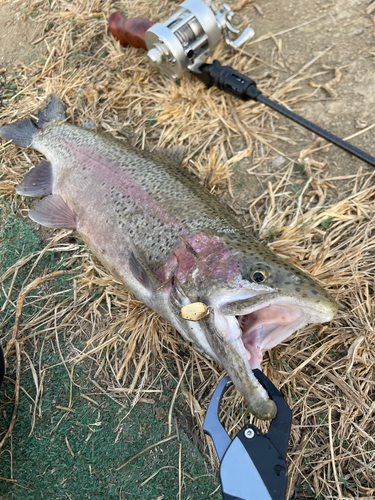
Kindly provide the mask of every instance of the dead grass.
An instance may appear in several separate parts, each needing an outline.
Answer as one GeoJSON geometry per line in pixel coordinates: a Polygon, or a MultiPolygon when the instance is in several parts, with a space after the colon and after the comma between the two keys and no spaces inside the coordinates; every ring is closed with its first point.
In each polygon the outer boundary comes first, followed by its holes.
{"type": "MultiPolygon", "coordinates": [[[[89,117],[96,125],[117,136],[132,134],[139,147],[185,145],[188,153],[185,163],[214,192],[229,192],[227,198],[234,197],[231,187],[232,166],[247,156],[251,161],[248,175],[268,186],[258,197],[247,200],[245,210],[240,210],[251,230],[277,253],[298,265],[328,288],[340,304],[339,314],[329,325],[306,327],[265,356],[264,371],[277,387],[281,387],[294,416],[288,459],[290,479],[287,498],[292,498],[295,486],[305,485],[313,498],[372,498],[375,494],[374,454],[375,450],[375,371],[374,298],[375,198],[374,175],[359,173],[345,177],[348,193],[333,203],[336,183],[342,179],[329,178],[329,168],[313,159],[312,151],[301,151],[294,161],[287,160],[275,175],[264,174],[264,166],[282,153],[282,144],[293,142],[277,131],[276,117],[261,105],[235,102],[213,89],[207,91],[201,83],[188,76],[179,85],[163,80],[148,66],[144,52],[131,49],[123,50],[107,33],[107,20],[111,12],[122,7],[120,3],[98,0],[90,2],[78,0],[73,3],[55,1],[50,11],[46,2],[27,2],[28,15],[35,14],[45,27],[38,40],[44,51],[45,63],[21,64],[16,74],[7,76],[17,84],[5,107],[0,108],[0,122],[7,123],[28,114],[51,92],[57,93],[65,103],[69,120],[77,124],[89,117]]],[[[3,332],[8,355],[16,347],[18,366],[16,385],[19,394],[21,363],[28,361],[20,355],[26,340],[54,336],[71,345],[71,358],[62,360],[70,374],[75,364],[86,358],[97,364],[95,378],[106,393],[120,403],[124,399],[134,405],[141,399],[157,397],[159,377],[174,377],[169,363],[174,363],[178,381],[184,379],[182,387],[184,411],[190,411],[196,422],[193,434],[204,443],[213,465],[216,461],[210,440],[201,433],[205,411],[222,372],[220,368],[204,358],[184,342],[167,323],[149,310],[114,280],[107,271],[82,248],[67,242],[67,232],[58,235],[46,250],[61,247],[70,255],[67,265],[77,268],[74,280],[74,301],[60,301],[56,296],[51,307],[46,306],[26,325],[21,321],[22,305],[35,283],[32,273],[23,285],[15,310],[17,321],[13,330],[3,332]],[[155,368],[159,361],[163,366],[155,376],[155,368]],[[85,347],[75,342],[85,338],[85,347]]],[[[27,211],[13,190],[30,166],[38,162],[38,153],[21,151],[11,144],[3,144],[1,148],[0,193],[14,204],[25,217],[27,211]]],[[[299,81],[312,77],[306,71],[297,73],[284,87],[266,74],[258,82],[266,93],[289,107],[309,96],[297,95],[299,81]]],[[[221,416],[233,435],[248,418],[240,395],[233,391],[226,394],[221,416]]],[[[127,3],[129,17],[142,16],[155,20],[162,19],[175,7],[166,1],[151,3],[141,0],[135,4],[127,3]]],[[[242,54],[224,51],[221,45],[216,51],[221,60],[247,73],[257,60],[248,47],[242,54]]],[[[33,371],[36,388],[35,412],[40,405],[45,370],[33,371]]],[[[27,255],[0,278],[0,285],[27,263],[27,255]]]]}

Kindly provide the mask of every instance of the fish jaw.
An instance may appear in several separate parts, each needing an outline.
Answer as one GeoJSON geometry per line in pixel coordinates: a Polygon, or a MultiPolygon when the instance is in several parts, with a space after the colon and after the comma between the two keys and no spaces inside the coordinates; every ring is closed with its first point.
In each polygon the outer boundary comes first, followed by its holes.
{"type": "Polygon", "coordinates": [[[289,337],[296,331],[309,324],[329,322],[334,317],[337,311],[337,306],[327,307],[318,307],[298,297],[284,295],[276,291],[267,293],[249,291],[249,298],[236,300],[236,294],[232,294],[234,300],[228,302],[228,295],[211,297],[209,302],[212,308],[214,317],[213,326],[218,336],[227,342],[231,342],[244,361],[246,359],[251,369],[260,369],[264,351],[272,348],[289,337]]]}
{"type": "Polygon", "coordinates": [[[214,317],[211,313],[206,319],[196,322],[183,320],[179,318],[176,324],[176,317],[170,320],[176,328],[188,341],[192,342],[194,348],[201,352],[215,361],[225,369],[238,390],[244,397],[250,412],[258,418],[262,420],[270,420],[276,417],[277,411],[276,405],[269,397],[267,392],[254,375],[251,367],[247,359],[246,350],[240,338],[233,341],[220,337],[217,332],[214,322],[214,317]]]}
{"type": "MultiPolygon", "coordinates": [[[[210,343],[216,355],[220,360],[220,365],[224,367],[238,391],[241,393],[245,400],[249,410],[254,416],[262,420],[270,420],[276,417],[277,411],[276,404],[269,397],[267,392],[255,377],[247,357],[247,352],[240,335],[233,339],[225,338],[221,338],[216,329],[214,316],[212,314],[206,321],[210,334],[210,343]]],[[[235,334],[240,333],[239,329],[235,327],[235,334]]]]}
{"type": "MultiPolygon", "coordinates": [[[[267,392],[260,384],[254,375],[252,370],[256,368],[260,369],[264,351],[272,348],[289,337],[298,330],[309,324],[322,323],[332,320],[337,311],[337,305],[322,288],[317,295],[313,293],[309,295],[303,291],[300,295],[281,290],[273,286],[246,283],[238,277],[232,285],[212,286],[204,289],[207,293],[194,293],[192,283],[200,283],[198,273],[193,272],[194,280],[186,280],[181,284],[189,293],[190,298],[197,297],[207,306],[210,313],[208,317],[197,321],[183,321],[176,327],[185,338],[193,343],[194,347],[203,352],[225,369],[236,387],[244,397],[250,412],[260,419],[269,420],[275,417],[277,409],[267,392]]],[[[190,303],[187,297],[183,305],[190,303]]],[[[180,258],[178,262],[186,262],[180,258]]],[[[206,280],[202,283],[207,287],[206,280]]]]}
{"type": "Polygon", "coordinates": [[[260,369],[264,350],[270,349],[286,339],[296,331],[311,323],[319,323],[330,321],[336,314],[335,306],[330,309],[313,307],[309,303],[293,296],[287,296],[275,291],[245,290],[238,292],[232,292],[232,302],[228,301],[231,294],[228,292],[206,299],[211,314],[206,318],[198,322],[186,321],[177,328],[181,333],[185,330],[184,336],[196,347],[207,354],[225,369],[236,387],[244,397],[251,413],[261,420],[269,420],[275,417],[277,409],[273,401],[269,399],[268,393],[260,384],[254,375],[252,370],[256,368],[260,369]],[[249,298],[243,298],[247,293],[249,298]]]}

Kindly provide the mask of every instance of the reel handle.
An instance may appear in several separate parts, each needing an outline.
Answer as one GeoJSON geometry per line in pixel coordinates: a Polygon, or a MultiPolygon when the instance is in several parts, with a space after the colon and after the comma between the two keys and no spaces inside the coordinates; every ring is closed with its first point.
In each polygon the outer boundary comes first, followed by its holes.
{"type": "Polygon", "coordinates": [[[126,47],[130,45],[135,48],[142,48],[148,50],[145,41],[145,32],[154,24],[146,19],[142,18],[134,18],[128,19],[119,12],[115,12],[110,15],[108,23],[109,29],[114,38],[120,42],[122,46],[126,47]]]}

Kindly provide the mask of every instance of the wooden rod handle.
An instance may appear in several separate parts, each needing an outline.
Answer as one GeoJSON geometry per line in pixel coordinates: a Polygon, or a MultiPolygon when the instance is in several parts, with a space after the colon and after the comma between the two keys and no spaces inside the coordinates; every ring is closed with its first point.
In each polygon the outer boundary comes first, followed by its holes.
{"type": "Polygon", "coordinates": [[[120,41],[121,45],[125,47],[130,45],[136,48],[142,48],[148,50],[145,41],[145,33],[154,23],[142,18],[135,18],[127,19],[119,12],[114,12],[110,17],[108,23],[110,32],[116,40],[120,41]]]}

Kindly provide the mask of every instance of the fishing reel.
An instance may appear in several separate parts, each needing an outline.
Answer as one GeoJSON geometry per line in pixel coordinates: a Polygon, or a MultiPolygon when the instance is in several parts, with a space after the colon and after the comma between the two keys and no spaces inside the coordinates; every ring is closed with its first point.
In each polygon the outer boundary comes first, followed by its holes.
{"type": "Polygon", "coordinates": [[[254,30],[248,26],[241,34],[231,24],[233,13],[222,0],[220,10],[216,10],[211,0],[206,3],[202,0],[185,0],[165,23],[155,23],[143,18],[126,19],[120,12],[113,13],[109,19],[109,29],[113,36],[125,47],[129,45],[147,50],[149,62],[168,78],[178,80],[186,72],[190,72],[200,79],[207,87],[215,86],[224,92],[244,101],[254,100],[267,106],[351,154],[375,167],[375,158],[365,152],[297,114],[262,94],[252,79],[229,66],[222,66],[217,59],[212,63],[204,62],[218,45],[223,38],[230,47],[238,48],[254,36],[254,30]],[[236,39],[232,38],[233,34],[239,35],[236,39]]]}
{"type": "MultiPolygon", "coordinates": [[[[222,2],[219,11],[214,7],[211,0],[208,4],[201,0],[185,0],[170,18],[163,23],[150,24],[144,35],[147,53],[150,64],[158,68],[166,77],[178,80],[186,71],[198,72],[198,68],[203,64],[223,38],[230,47],[238,48],[254,36],[254,30],[248,27],[241,33],[230,24],[234,14],[228,5],[222,2]],[[234,39],[233,35],[240,35],[234,39]]],[[[116,12],[111,21],[114,26],[116,12]]],[[[109,22],[111,31],[113,32],[110,18],[109,22]]],[[[125,43],[133,44],[125,39],[125,43]]],[[[123,41],[114,33],[115,37],[123,41]]],[[[127,31],[132,32],[129,26],[127,31]]]]}
{"type": "Polygon", "coordinates": [[[227,5],[222,2],[220,12],[211,3],[210,7],[201,0],[187,0],[179,6],[174,14],[164,23],[158,23],[154,25],[146,32],[145,39],[148,50],[148,57],[151,64],[159,68],[162,73],[173,79],[178,79],[188,70],[195,72],[220,42],[223,37],[228,45],[237,48],[254,36],[254,30],[248,26],[237,39],[232,40],[230,34],[240,33],[230,23],[233,13],[227,5]]]}

